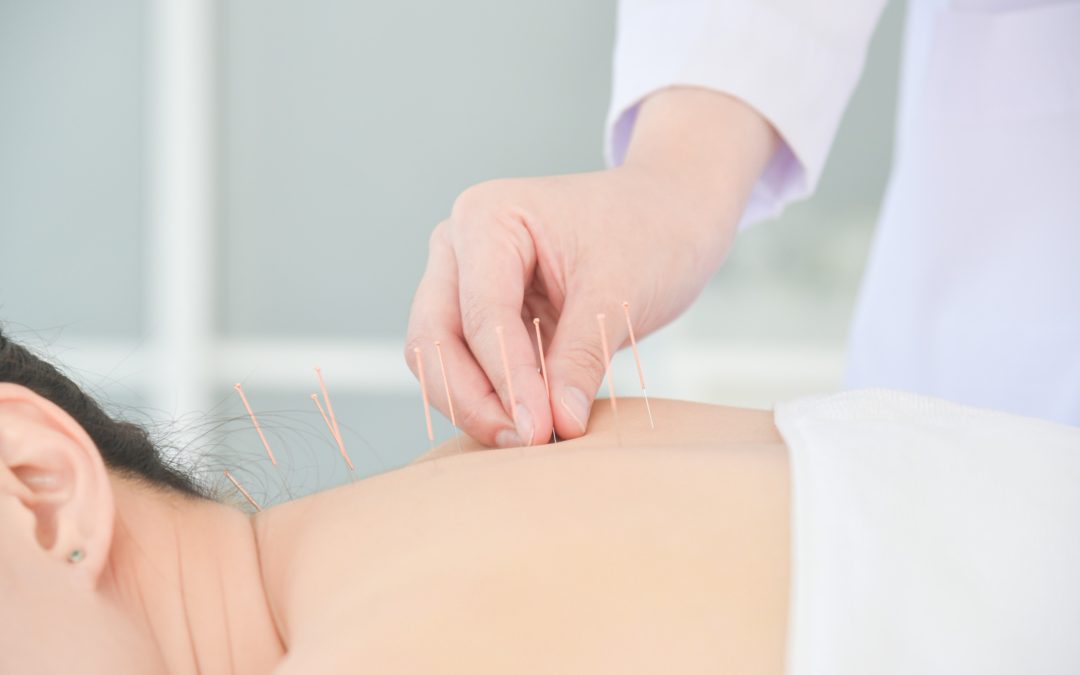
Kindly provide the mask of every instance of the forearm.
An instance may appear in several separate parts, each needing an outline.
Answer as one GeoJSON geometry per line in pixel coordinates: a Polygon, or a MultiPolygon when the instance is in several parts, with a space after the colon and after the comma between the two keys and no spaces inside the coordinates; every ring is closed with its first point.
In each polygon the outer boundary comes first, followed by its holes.
{"type": "Polygon", "coordinates": [[[668,178],[701,214],[732,234],[751,191],[779,144],[777,132],[762,115],[741,100],[726,94],[702,88],[674,87],[652,94],[641,104],[624,165],[628,169],[656,172],[668,178]]]}

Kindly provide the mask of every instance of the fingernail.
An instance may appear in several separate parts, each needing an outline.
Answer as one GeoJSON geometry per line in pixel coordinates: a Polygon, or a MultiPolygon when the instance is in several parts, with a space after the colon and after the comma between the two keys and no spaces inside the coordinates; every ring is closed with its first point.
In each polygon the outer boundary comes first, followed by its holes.
{"type": "Polygon", "coordinates": [[[522,441],[516,432],[511,429],[504,429],[497,432],[495,439],[496,445],[501,448],[519,447],[523,445],[522,441]]]}
{"type": "Polygon", "coordinates": [[[573,418],[580,428],[582,433],[586,433],[586,422],[589,416],[589,402],[584,392],[577,388],[572,386],[568,386],[563,388],[563,402],[567,411],[573,418]]]}
{"type": "Polygon", "coordinates": [[[529,411],[524,405],[519,403],[515,409],[515,416],[516,428],[518,436],[523,439],[526,445],[531,445],[532,443],[534,428],[532,416],[529,411]]]}

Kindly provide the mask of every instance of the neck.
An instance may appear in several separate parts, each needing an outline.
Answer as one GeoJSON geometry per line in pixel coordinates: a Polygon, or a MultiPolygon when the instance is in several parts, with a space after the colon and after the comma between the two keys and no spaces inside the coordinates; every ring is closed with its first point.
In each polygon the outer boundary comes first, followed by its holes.
{"type": "Polygon", "coordinates": [[[258,554],[250,518],[234,509],[213,502],[161,494],[123,479],[113,480],[117,519],[108,568],[102,578],[102,594],[128,615],[154,645],[169,673],[225,673],[248,674],[269,673],[282,658],[285,650],[270,613],[258,562],[258,554]]]}

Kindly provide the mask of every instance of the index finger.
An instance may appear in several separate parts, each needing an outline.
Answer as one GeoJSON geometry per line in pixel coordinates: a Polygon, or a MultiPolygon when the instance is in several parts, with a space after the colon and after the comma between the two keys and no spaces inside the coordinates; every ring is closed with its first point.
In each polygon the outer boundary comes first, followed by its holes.
{"type": "Polygon", "coordinates": [[[546,389],[540,373],[531,335],[532,323],[526,325],[522,318],[525,283],[535,272],[536,257],[531,235],[519,218],[508,216],[487,216],[479,221],[463,225],[454,231],[454,249],[458,262],[459,303],[461,310],[462,333],[470,350],[513,420],[521,442],[528,445],[543,442],[551,436],[551,412],[546,389]]]}
{"type": "Polygon", "coordinates": [[[433,406],[448,416],[451,404],[445,392],[448,388],[452,399],[457,423],[466,434],[487,445],[494,446],[500,431],[512,429],[513,425],[492,385],[464,342],[461,327],[456,259],[444,235],[445,223],[437,227],[431,238],[428,264],[414,298],[410,314],[405,357],[410,370],[418,374],[413,349],[419,349],[426,373],[427,394],[433,406]],[[440,341],[446,374],[445,385],[434,344],[440,341]]]}

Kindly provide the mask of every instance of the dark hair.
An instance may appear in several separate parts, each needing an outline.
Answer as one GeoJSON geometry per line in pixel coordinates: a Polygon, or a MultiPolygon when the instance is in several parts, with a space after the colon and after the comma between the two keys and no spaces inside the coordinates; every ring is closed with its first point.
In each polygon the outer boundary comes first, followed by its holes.
{"type": "Polygon", "coordinates": [[[129,477],[140,479],[155,486],[171,488],[187,495],[203,497],[204,492],[193,479],[165,461],[152,442],[146,430],[137,424],[112,418],[76,384],[50,364],[33,354],[24,347],[11,341],[0,332],[0,382],[8,382],[24,386],[63,409],[85,430],[97,447],[108,467],[129,477]]]}

